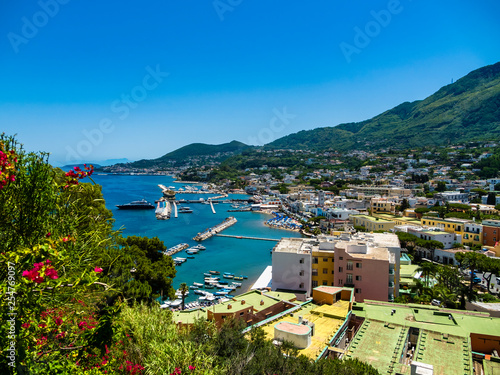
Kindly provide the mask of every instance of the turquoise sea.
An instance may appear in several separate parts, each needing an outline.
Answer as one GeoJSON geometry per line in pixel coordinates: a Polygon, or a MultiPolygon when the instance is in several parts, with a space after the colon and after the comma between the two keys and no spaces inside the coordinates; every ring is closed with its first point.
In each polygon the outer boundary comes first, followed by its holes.
{"type": "MultiPolygon", "coordinates": [[[[271,216],[265,214],[249,212],[226,212],[232,207],[228,204],[214,204],[216,214],[213,214],[209,205],[196,203],[188,205],[194,212],[189,214],[179,214],[177,219],[172,216],[169,220],[157,220],[153,210],[136,211],[118,210],[115,205],[122,204],[135,200],[145,199],[152,203],[161,197],[161,191],[158,185],[175,186],[176,190],[186,184],[172,182],[173,178],[168,176],[102,175],[94,175],[92,180],[101,185],[107,208],[113,212],[115,223],[115,229],[121,229],[124,235],[134,235],[160,238],[168,248],[184,242],[191,246],[197,243],[191,239],[198,233],[219,223],[229,216],[234,216],[239,222],[222,232],[222,234],[271,238],[300,237],[299,233],[267,227],[262,223],[271,216]]],[[[203,273],[212,270],[247,275],[248,279],[243,281],[243,285],[232,294],[239,294],[249,289],[267,266],[271,264],[271,250],[276,242],[220,237],[215,236],[202,242],[207,249],[196,254],[194,259],[189,259],[180,266],[176,266],[177,272],[173,285],[177,289],[180,283],[185,282],[190,285],[194,282],[203,282],[203,273]]],[[[208,194],[184,194],[178,193],[175,198],[191,200],[213,196],[208,194]]],[[[196,300],[196,295],[191,292],[186,301],[196,300]]],[[[248,196],[232,194],[230,198],[248,198],[248,196]]],[[[186,253],[182,251],[177,256],[186,257],[186,253]]]]}

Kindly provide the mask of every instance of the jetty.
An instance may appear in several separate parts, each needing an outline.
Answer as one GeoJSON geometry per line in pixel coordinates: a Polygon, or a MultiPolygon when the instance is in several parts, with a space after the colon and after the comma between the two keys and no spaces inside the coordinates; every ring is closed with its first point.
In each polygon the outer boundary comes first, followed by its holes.
{"type": "Polygon", "coordinates": [[[176,201],[172,202],[174,207],[174,217],[177,218],[178,216],[178,212],[176,202],[174,202],[176,201]]]}
{"type": "Polygon", "coordinates": [[[242,239],[260,240],[267,241],[272,241],[277,242],[281,240],[279,239],[266,238],[256,237],[244,236],[232,235],[216,234],[217,236],[224,237],[242,239]]]}
{"type": "Polygon", "coordinates": [[[214,208],[212,200],[209,199],[210,204],[212,212],[215,214],[216,212],[214,208]]]}
{"type": "Polygon", "coordinates": [[[182,243],[167,249],[164,253],[164,255],[172,256],[173,255],[189,247],[190,246],[186,243],[182,243]]]}
{"type": "Polygon", "coordinates": [[[217,225],[204,231],[197,234],[193,239],[193,240],[198,241],[202,241],[207,239],[219,233],[225,229],[233,225],[237,222],[236,218],[232,217],[227,217],[224,221],[217,225]]]}

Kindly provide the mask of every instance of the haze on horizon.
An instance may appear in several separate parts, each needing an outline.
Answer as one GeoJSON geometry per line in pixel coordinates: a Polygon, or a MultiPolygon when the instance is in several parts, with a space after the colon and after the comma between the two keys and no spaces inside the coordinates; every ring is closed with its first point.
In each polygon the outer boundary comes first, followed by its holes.
{"type": "Polygon", "coordinates": [[[29,4],[3,1],[0,16],[0,83],[0,131],[16,135],[29,151],[50,151],[52,164],[124,158],[131,160],[156,158],[192,142],[218,144],[236,140],[249,144],[263,144],[297,131],[368,119],[403,102],[423,99],[443,86],[475,69],[500,61],[500,4],[492,0],[476,3],[446,0],[438,2],[405,0],[341,2],[312,2],[221,0],[198,2],[193,0],[136,2],[132,1],[99,1],[43,0],[29,4]]]}

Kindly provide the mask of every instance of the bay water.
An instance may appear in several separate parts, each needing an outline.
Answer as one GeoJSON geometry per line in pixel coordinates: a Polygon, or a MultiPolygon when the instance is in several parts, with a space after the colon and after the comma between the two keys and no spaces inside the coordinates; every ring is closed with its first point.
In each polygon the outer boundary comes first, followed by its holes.
{"type": "MultiPolygon", "coordinates": [[[[301,237],[300,233],[265,226],[264,221],[270,218],[270,215],[252,212],[227,212],[231,205],[222,203],[214,204],[216,214],[212,213],[210,205],[197,203],[181,204],[183,206],[189,206],[194,212],[179,214],[176,219],[172,213],[170,220],[157,220],[154,210],[119,210],[115,205],[128,203],[135,200],[145,199],[151,203],[161,198],[162,193],[158,185],[175,186],[175,190],[189,184],[175,183],[173,177],[167,176],[128,175],[95,175],[91,178],[101,186],[107,209],[111,210],[115,219],[114,228],[121,230],[124,236],[133,235],[137,236],[158,237],[169,248],[181,243],[188,243],[191,247],[198,243],[191,239],[198,233],[216,225],[231,215],[237,219],[237,223],[223,231],[221,234],[278,239],[285,237],[301,237]]],[[[243,282],[242,287],[232,294],[239,294],[249,289],[268,265],[271,265],[271,250],[277,242],[257,240],[219,237],[215,236],[202,242],[206,249],[176,268],[177,272],[173,284],[174,288],[178,288],[180,283],[184,282],[190,285],[194,282],[203,282],[203,273],[212,270],[220,271],[221,275],[225,272],[249,276],[243,282]]],[[[177,192],[176,199],[195,200],[215,196],[211,194],[184,194],[177,192]]],[[[247,199],[249,195],[230,194],[228,198],[247,199]]],[[[191,291],[186,301],[196,301],[196,295],[191,291]]],[[[183,251],[174,256],[187,257],[187,253],[183,251]]]]}

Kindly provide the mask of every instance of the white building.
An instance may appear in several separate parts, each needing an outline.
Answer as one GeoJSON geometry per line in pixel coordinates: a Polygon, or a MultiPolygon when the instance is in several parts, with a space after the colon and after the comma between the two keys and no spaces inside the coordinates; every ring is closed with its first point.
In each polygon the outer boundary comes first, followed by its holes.
{"type": "Polygon", "coordinates": [[[274,248],[272,254],[272,290],[278,289],[305,292],[307,296],[311,296],[312,290],[312,247],[318,242],[314,240],[305,240],[301,238],[283,238],[274,248]]]}
{"type": "Polygon", "coordinates": [[[425,240],[431,240],[438,241],[443,243],[444,249],[451,249],[456,241],[456,234],[442,231],[439,229],[427,228],[422,228],[410,227],[407,232],[425,240]]]}

